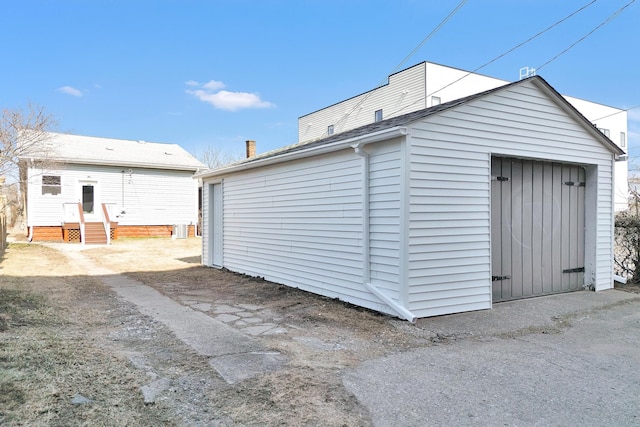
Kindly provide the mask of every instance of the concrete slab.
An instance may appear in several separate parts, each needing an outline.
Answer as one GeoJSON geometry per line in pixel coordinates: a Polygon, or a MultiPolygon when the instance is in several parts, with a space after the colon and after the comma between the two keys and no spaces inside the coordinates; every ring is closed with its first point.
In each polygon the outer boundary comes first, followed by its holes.
{"type": "Polygon", "coordinates": [[[288,363],[288,357],[278,352],[254,352],[242,354],[229,355],[212,358],[209,362],[212,367],[230,384],[236,383],[262,373],[278,370],[288,363]]]}
{"type": "Polygon", "coordinates": [[[243,331],[251,335],[256,336],[263,334],[276,327],[278,325],[265,323],[265,324],[254,326],[249,326],[244,328],[243,331]]]}
{"type": "Polygon", "coordinates": [[[228,323],[235,321],[239,319],[239,317],[231,314],[228,314],[224,313],[214,317],[218,320],[223,322],[228,323]]]}
{"type": "Polygon", "coordinates": [[[167,378],[161,378],[151,383],[141,387],[141,391],[143,395],[144,403],[149,404],[155,403],[158,396],[169,388],[171,384],[171,380],[167,378]]]}
{"type": "Polygon", "coordinates": [[[198,303],[189,304],[191,307],[197,310],[204,312],[210,311],[211,309],[211,304],[207,303],[203,303],[197,302],[198,303]]]}
{"type": "Polygon", "coordinates": [[[443,334],[464,334],[464,340],[446,340],[439,344],[366,362],[344,373],[343,383],[370,412],[375,426],[401,425],[406,426],[443,425],[471,426],[482,425],[637,425],[640,421],[640,370],[636,369],[640,362],[640,300],[636,295],[615,291],[600,293],[577,293],[497,305],[493,311],[470,313],[423,320],[443,334]],[[554,319],[568,318],[571,326],[537,333],[519,334],[521,330],[539,325],[555,325],[554,319]]]}
{"type": "Polygon", "coordinates": [[[503,334],[514,335],[519,331],[526,332],[534,330],[552,329],[557,327],[557,321],[568,316],[575,316],[588,311],[639,299],[640,295],[616,290],[609,290],[600,292],[586,291],[581,291],[513,301],[494,304],[493,309],[435,317],[419,319],[416,324],[419,328],[430,331],[437,335],[444,337],[493,336],[503,334]]]}

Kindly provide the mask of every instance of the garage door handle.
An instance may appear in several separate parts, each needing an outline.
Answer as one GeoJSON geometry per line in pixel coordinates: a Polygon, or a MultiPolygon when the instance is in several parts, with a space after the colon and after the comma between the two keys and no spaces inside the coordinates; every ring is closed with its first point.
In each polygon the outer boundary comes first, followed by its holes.
{"type": "Polygon", "coordinates": [[[510,276],[492,276],[492,281],[495,281],[506,280],[510,279],[510,276]]]}

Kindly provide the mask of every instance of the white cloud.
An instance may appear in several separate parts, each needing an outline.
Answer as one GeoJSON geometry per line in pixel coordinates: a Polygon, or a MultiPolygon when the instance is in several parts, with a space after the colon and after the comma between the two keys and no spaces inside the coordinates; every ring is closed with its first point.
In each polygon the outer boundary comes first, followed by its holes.
{"type": "Polygon", "coordinates": [[[241,109],[256,108],[268,108],[276,106],[269,102],[261,100],[258,94],[245,92],[236,92],[220,90],[226,86],[223,82],[212,80],[207,83],[199,85],[196,81],[191,80],[185,83],[190,86],[199,86],[199,89],[191,90],[186,90],[186,93],[191,94],[201,101],[208,103],[218,109],[230,111],[236,111],[241,109]]]}
{"type": "Polygon", "coordinates": [[[77,97],[82,97],[83,95],[82,91],[78,89],[74,88],[70,86],[64,86],[57,89],[56,90],[57,92],[77,97]]]}
{"type": "Polygon", "coordinates": [[[204,90],[205,89],[212,91],[216,91],[225,87],[225,85],[223,82],[212,80],[209,81],[209,82],[201,86],[204,90]]]}
{"type": "Polygon", "coordinates": [[[200,84],[200,83],[194,80],[189,80],[185,82],[186,85],[191,86],[199,86],[200,84]]]}

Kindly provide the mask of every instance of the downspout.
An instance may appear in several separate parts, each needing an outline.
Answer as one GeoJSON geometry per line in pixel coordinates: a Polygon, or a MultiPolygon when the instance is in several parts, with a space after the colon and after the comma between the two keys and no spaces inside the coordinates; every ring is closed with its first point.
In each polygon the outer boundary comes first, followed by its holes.
{"type": "Polygon", "coordinates": [[[28,242],[32,242],[33,238],[33,232],[34,228],[33,226],[29,227],[29,215],[27,201],[28,199],[27,194],[28,184],[30,180],[29,170],[34,161],[31,157],[29,165],[25,167],[25,174],[24,178],[20,175],[19,178],[21,185],[24,189],[22,192],[23,204],[23,209],[25,222],[28,229],[28,242]],[[22,186],[22,182],[23,178],[26,182],[22,186]]]}
{"type": "Polygon", "coordinates": [[[369,173],[369,155],[363,147],[363,143],[351,145],[356,154],[362,158],[362,186],[362,230],[363,236],[362,241],[363,263],[363,283],[364,287],[394,310],[398,316],[413,323],[416,321],[416,316],[404,307],[371,284],[370,255],[370,224],[369,173]]]}

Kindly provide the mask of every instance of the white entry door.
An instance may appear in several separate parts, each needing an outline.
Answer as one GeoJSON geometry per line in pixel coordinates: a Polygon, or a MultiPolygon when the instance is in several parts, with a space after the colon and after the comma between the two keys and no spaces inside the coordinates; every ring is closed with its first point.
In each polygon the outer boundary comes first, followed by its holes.
{"type": "Polygon", "coordinates": [[[101,221],[102,217],[101,206],[98,197],[98,189],[96,181],[81,181],[79,184],[80,201],[82,205],[83,214],[86,222],[101,221]]]}
{"type": "Polygon", "coordinates": [[[208,233],[210,241],[209,245],[210,265],[218,267],[222,267],[223,261],[223,203],[222,184],[211,184],[209,187],[209,228],[208,233]]]}

